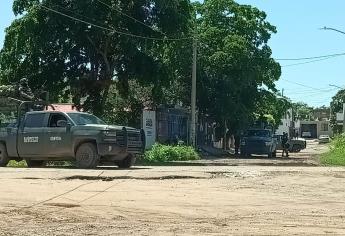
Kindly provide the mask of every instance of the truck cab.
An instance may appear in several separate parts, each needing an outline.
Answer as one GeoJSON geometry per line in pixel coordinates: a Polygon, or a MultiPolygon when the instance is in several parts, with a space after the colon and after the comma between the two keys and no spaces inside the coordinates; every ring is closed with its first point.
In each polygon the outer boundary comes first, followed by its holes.
{"type": "Polygon", "coordinates": [[[242,156],[249,156],[252,154],[262,155],[266,155],[269,157],[276,157],[277,145],[276,139],[273,136],[271,130],[267,129],[248,129],[244,134],[244,135],[241,140],[240,151],[242,156]]]}

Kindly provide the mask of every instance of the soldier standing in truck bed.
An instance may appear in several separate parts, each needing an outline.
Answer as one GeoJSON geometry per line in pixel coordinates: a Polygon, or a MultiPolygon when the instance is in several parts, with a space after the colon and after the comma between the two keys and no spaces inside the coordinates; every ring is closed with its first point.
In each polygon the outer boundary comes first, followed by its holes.
{"type": "Polygon", "coordinates": [[[33,101],[35,97],[31,89],[28,84],[28,80],[26,78],[22,78],[20,81],[18,89],[18,97],[20,100],[29,101],[33,101]]]}

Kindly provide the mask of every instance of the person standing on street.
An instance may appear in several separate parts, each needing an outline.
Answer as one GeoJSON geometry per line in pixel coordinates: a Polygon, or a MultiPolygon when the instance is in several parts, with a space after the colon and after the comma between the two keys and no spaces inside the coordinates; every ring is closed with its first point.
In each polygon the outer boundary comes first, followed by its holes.
{"type": "Polygon", "coordinates": [[[288,156],[289,158],[289,152],[288,148],[289,150],[288,138],[288,134],[284,132],[283,134],[282,141],[282,146],[283,150],[282,155],[283,158],[285,153],[287,158],[288,156]]]}

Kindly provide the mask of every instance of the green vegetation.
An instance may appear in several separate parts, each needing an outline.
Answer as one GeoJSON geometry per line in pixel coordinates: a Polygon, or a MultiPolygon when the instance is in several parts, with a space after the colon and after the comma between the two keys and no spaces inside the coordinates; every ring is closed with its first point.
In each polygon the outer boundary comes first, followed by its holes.
{"type": "Polygon", "coordinates": [[[326,153],[321,156],[321,163],[326,165],[341,166],[345,166],[345,135],[339,135],[341,136],[337,136],[332,142],[330,147],[330,151],[326,153]]]}
{"type": "Polygon", "coordinates": [[[11,160],[8,165],[8,167],[19,168],[27,168],[27,165],[25,161],[21,161],[19,162],[12,160],[11,160]]]}
{"type": "Polygon", "coordinates": [[[331,124],[333,128],[333,132],[337,134],[343,132],[343,128],[342,125],[337,125],[336,114],[336,113],[344,111],[343,110],[343,105],[345,102],[345,89],[341,90],[339,90],[336,95],[332,98],[331,107],[332,114],[331,115],[331,124]]]}
{"type": "Polygon", "coordinates": [[[151,150],[147,151],[144,155],[144,161],[149,162],[156,162],[154,163],[160,162],[181,161],[198,160],[201,158],[200,157],[196,151],[192,147],[188,146],[173,146],[167,145],[155,144],[152,148],[151,150]]]}
{"type": "Polygon", "coordinates": [[[256,119],[268,117],[270,122],[276,125],[286,110],[286,101],[278,97],[275,82],[280,79],[281,71],[280,65],[272,57],[272,52],[268,43],[272,35],[277,32],[276,28],[267,21],[266,13],[252,6],[240,4],[233,0],[208,0],[201,3],[188,0],[164,0],[136,1],[120,0],[116,1],[106,0],[101,1],[87,0],[64,1],[58,0],[13,0],[13,10],[16,18],[7,29],[3,48],[0,52],[0,84],[13,84],[24,77],[29,78],[29,83],[33,90],[40,88],[44,83],[53,102],[64,102],[72,99],[75,104],[111,122],[137,126],[140,122],[140,115],[143,107],[153,107],[180,104],[186,107],[190,105],[192,38],[197,34],[198,56],[198,84],[197,105],[201,115],[205,115],[233,131],[245,127],[256,119]],[[153,38],[178,40],[152,40],[153,38]],[[90,21],[93,25],[80,22],[90,21]]]}

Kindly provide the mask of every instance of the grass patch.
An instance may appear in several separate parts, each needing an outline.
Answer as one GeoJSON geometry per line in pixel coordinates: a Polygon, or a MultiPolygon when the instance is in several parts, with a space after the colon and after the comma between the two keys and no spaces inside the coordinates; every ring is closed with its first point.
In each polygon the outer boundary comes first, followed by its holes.
{"type": "Polygon", "coordinates": [[[12,160],[8,163],[7,167],[18,168],[27,168],[27,165],[25,161],[21,161],[19,162],[12,160]]]}
{"type": "Polygon", "coordinates": [[[330,151],[322,155],[321,156],[320,162],[325,165],[338,166],[345,166],[345,135],[341,135],[334,138],[330,145],[330,151]]]}
{"type": "Polygon", "coordinates": [[[167,145],[155,144],[152,148],[151,150],[145,152],[143,159],[145,162],[152,163],[165,163],[175,161],[185,161],[198,160],[201,158],[200,157],[193,147],[187,146],[173,146],[167,145]]]}

